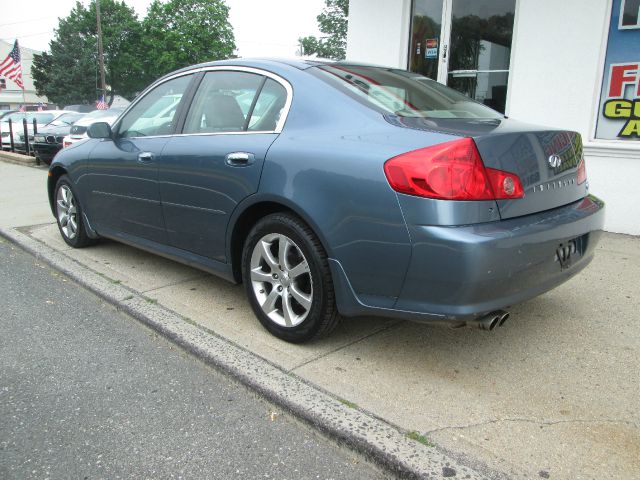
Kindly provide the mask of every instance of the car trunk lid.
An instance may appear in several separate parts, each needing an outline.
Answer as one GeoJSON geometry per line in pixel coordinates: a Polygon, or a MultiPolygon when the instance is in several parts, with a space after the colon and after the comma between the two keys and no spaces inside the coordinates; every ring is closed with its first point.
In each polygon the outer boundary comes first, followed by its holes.
{"type": "Polygon", "coordinates": [[[587,182],[578,183],[577,175],[579,164],[583,157],[582,139],[578,133],[564,130],[552,130],[507,119],[488,120],[411,118],[385,115],[388,122],[403,127],[441,133],[453,134],[474,139],[485,167],[515,173],[520,179],[525,192],[523,198],[496,201],[501,218],[506,219],[552,209],[577,201],[587,195],[587,182]]]}

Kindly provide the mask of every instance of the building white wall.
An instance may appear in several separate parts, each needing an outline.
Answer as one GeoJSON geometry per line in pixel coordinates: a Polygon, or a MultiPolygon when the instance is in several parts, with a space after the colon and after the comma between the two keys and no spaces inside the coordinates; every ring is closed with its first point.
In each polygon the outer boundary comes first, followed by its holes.
{"type": "Polygon", "coordinates": [[[534,123],[579,131],[584,138],[588,177],[592,193],[603,198],[608,205],[605,227],[608,231],[640,235],[640,189],[636,186],[640,180],[640,142],[607,142],[593,140],[601,87],[605,41],[608,34],[611,5],[610,0],[518,0],[516,14],[507,107],[507,113],[510,117],[534,123]]]}
{"type": "Polygon", "coordinates": [[[346,59],[364,62],[406,69],[409,42],[410,16],[411,0],[349,0],[349,16],[346,59]]]}

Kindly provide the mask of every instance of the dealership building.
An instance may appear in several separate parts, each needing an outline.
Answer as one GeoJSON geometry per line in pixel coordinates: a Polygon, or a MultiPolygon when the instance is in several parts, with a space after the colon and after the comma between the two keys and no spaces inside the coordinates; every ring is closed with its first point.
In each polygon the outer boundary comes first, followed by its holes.
{"type": "Polygon", "coordinates": [[[464,93],[514,119],[546,126],[577,131],[582,134],[590,191],[607,202],[606,231],[640,235],[640,0],[350,0],[347,46],[347,59],[372,63],[418,72],[464,93]]]}

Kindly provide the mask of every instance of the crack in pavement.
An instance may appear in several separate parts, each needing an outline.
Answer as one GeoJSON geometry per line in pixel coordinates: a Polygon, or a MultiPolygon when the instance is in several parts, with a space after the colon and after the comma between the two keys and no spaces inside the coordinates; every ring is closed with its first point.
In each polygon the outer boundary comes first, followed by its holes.
{"type": "Polygon", "coordinates": [[[527,418],[504,418],[502,419],[496,419],[464,425],[455,426],[449,426],[438,428],[423,432],[424,435],[428,435],[442,431],[449,430],[459,430],[498,423],[502,422],[525,423],[530,423],[549,426],[571,423],[613,423],[629,425],[636,428],[640,428],[638,423],[631,421],[615,419],[603,419],[599,420],[595,419],[576,419],[554,420],[539,420],[527,418]]]}
{"type": "Polygon", "coordinates": [[[140,293],[150,293],[164,288],[176,286],[185,283],[204,278],[211,275],[205,273],[197,275],[181,280],[175,281],[175,282],[145,290],[140,290],[140,293]]]}
{"type": "Polygon", "coordinates": [[[403,320],[398,320],[398,321],[380,328],[380,329],[374,331],[369,334],[354,340],[338,347],[332,350],[322,353],[307,360],[285,371],[289,373],[295,372],[294,371],[318,360],[326,357],[341,350],[358,343],[369,338],[392,329],[396,327],[400,324],[406,322],[403,320]]]}

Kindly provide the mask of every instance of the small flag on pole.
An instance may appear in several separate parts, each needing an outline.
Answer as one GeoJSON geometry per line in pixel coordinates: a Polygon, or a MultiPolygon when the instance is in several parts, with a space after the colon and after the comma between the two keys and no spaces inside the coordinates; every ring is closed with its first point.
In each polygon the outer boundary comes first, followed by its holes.
{"type": "Polygon", "coordinates": [[[25,105],[21,105],[19,109],[20,112],[26,112],[26,107],[25,105]]]}
{"type": "Polygon", "coordinates": [[[45,106],[47,106],[43,103],[41,101],[38,105],[37,111],[41,111],[45,110],[45,106]]]}
{"type": "Polygon", "coordinates": [[[104,95],[102,95],[100,99],[96,102],[96,108],[100,110],[105,110],[109,108],[109,106],[105,101],[104,95]]]}
{"type": "Polygon", "coordinates": [[[24,90],[24,86],[22,77],[21,60],[20,50],[17,39],[14,44],[13,48],[0,65],[0,74],[14,81],[20,88],[24,90]]]}

